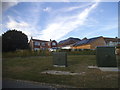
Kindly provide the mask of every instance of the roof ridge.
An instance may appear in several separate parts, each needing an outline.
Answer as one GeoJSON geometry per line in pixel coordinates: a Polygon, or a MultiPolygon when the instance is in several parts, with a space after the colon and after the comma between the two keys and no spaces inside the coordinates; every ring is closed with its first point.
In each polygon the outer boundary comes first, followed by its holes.
{"type": "Polygon", "coordinates": [[[74,45],[75,46],[87,44],[103,36],[98,36],[100,37],[97,37],[86,39],[76,42],[74,45]]]}
{"type": "Polygon", "coordinates": [[[37,39],[33,39],[31,40],[42,41],[49,42],[49,41],[37,39]]]}

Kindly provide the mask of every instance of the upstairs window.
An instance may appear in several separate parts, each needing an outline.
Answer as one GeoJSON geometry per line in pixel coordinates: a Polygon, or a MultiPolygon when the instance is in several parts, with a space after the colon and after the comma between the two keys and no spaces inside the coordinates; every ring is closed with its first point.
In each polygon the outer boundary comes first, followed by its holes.
{"type": "Polygon", "coordinates": [[[38,46],[41,44],[39,42],[35,42],[35,45],[38,46]]]}
{"type": "Polygon", "coordinates": [[[109,44],[109,46],[114,46],[114,42],[110,41],[109,44]]]}
{"type": "Polygon", "coordinates": [[[54,42],[52,42],[52,46],[55,46],[57,44],[54,42]]]}
{"type": "Polygon", "coordinates": [[[45,46],[45,43],[44,42],[40,43],[43,45],[41,46],[45,46]]]}
{"type": "Polygon", "coordinates": [[[48,43],[48,46],[50,46],[50,43],[48,43]]]}

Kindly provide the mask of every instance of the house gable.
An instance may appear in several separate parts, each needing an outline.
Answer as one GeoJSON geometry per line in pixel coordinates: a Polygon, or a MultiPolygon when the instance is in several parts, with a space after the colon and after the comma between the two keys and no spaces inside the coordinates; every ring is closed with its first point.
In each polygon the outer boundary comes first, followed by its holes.
{"type": "Polygon", "coordinates": [[[101,37],[97,39],[90,43],[90,49],[96,49],[97,46],[105,46],[106,44],[103,38],[104,37],[101,37]]]}

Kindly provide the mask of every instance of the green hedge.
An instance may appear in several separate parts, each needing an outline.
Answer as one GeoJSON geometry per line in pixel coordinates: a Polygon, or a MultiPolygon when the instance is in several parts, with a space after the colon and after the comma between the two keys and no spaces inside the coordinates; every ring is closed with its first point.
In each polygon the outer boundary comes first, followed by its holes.
{"type": "Polygon", "coordinates": [[[74,50],[68,49],[60,49],[62,50],[58,50],[58,52],[67,52],[68,55],[95,55],[96,54],[96,50],[84,49],[85,50],[79,49],[77,49],[73,51],[74,50]]]}
{"type": "MultiPolygon", "coordinates": [[[[35,56],[51,56],[52,54],[53,53],[47,50],[31,51],[29,50],[18,50],[20,51],[11,52],[3,53],[2,56],[3,58],[12,57],[22,57],[35,56]]],[[[96,50],[83,50],[73,51],[69,49],[70,50],[57,50],[57,52],[67,52],[68,55],[95,55],[96,54],[96,50]]]]}
{"type": "Polygon", "coordinates": [[[96,53],[96,51],[95,50],[83,51],[85,50],[81,51],[74,51],[68,52],[68,55],[95,55],[96,53]]]}
{"type": "Polygon", "coordinates": [[[52,53],[47,50],[41,51],[42,50],[38,51],[34,51],[26,50],[21,50],[19,51],[11,52],[3,53],[2,56],[3,58],[12,57],[21,57],[34,56],[50,56],[51,54],[52,53]]]}

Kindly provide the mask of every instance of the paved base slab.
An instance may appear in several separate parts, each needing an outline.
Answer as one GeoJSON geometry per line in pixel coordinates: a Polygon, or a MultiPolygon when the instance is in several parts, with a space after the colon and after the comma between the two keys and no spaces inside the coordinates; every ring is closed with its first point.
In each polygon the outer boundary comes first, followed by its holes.
{"type": "Polygon", "coordinates": [[[88,68],[93,69],[97,69],[99,67],[95,66],[88,66],[88,68]]]}
{"type": "Polygon", "coordinates": [[[62,65],[52,65],[55,67],[66,67],[68,66],[62,65]]]}
{"type": "Polygon", "coordinates": [[[89,69],[100,69],[102,71],[116,71],[116,72],[120,71],[118,68],[119,67],[102,67],[92,66],[88,66],[89,69]]]}
{"type": "Polygon", "coordinates": [[[66,71],[60,71],[50,70],[48,70],[40,73],[47,74],[62,75],[81,75],[85,73],[85,72],[78,73],[74,73],[66,71]]]}
{"type": "Polygon", "coordinates": [[[116,72],[120,71],[117,67],[100,67],[98,68],[102,71],[118,71],[116,72]]]}

